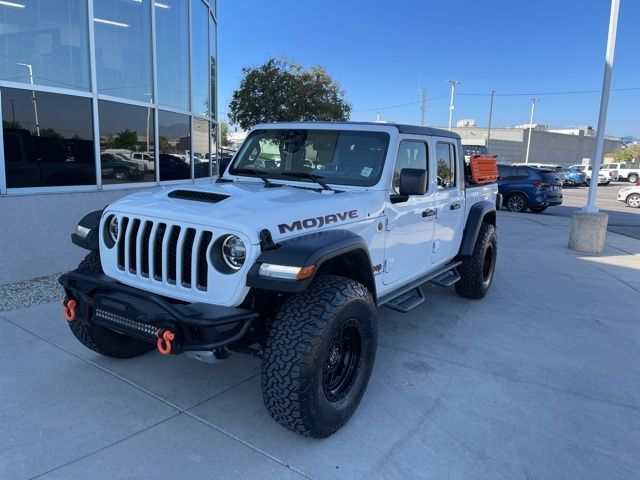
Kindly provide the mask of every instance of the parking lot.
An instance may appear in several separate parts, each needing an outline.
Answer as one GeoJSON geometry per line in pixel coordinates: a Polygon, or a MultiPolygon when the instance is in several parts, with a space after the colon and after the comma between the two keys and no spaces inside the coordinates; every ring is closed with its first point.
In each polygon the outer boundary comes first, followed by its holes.
{"type": "MultiPolygon", "coordinates": [[[[608,185],[603,185],[599,186],[597,197],[597,204],[600,210],[609,215],[608,230],[617,233],[631,237],[636,239],[640,239],[640,209],[632,208],[621,202],[617,201],[617,193],[621,188],[632,185],[627,182],[613,182],[608,185]]],[[[562,206],[550,208],[544,213],[547,215],[569,217],[579,208],[586,205],[589,187],[565,187],[563,190],[564,197],[562,206]]]]}
{"type": "MultiPolygon", "coordinates": [[[[306,439],[283,429],[268,416],[261,402],[259,359],[238,355],[213,366],[178,357],[163,358],[155,352],[124,362],[102,357],[84,348],[73,338],[62,317],[59,304],[51,303],[0,314],[0,362],[4,367],[0,385],[0,478],[196,478],[258,478],[597,479],[631,479],[640,471],[640,376],[636,367],[640,352],[640,331],[635,314],[640,287],[640,242],[611,232],[603,256],[581,255],[566,249],[569,220],[560,206],[540,215],[500,212],[498,232],[500,249],[494,287],[482,301],[462,299],[449,290],[425,285],[426,303],[405,315],[383,308],[379,313],[379,348],[373,375],[360,407],[345,428],[326,440],[306,439]]],[[[567,204],[573,199],[587,190],[567,191],[567,204]]]]}

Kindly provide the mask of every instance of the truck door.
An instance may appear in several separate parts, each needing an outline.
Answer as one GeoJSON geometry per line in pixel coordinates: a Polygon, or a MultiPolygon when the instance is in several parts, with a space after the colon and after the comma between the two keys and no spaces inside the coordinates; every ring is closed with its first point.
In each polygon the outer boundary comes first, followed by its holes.
{"type": "Polygon", "coordinates": [[[456,143],[443,139],[436,142],[435,155],[437,174],[438,174],[437,189],[435,196],[437,211],[435,225],[435,236],[432,251],[431,259],[434,264],[444,263],[457,255],[461,241],[465,217],[465,193],[463,187],[463,169],[456,143]]]}
{"type": "Polygon", "coordinates": [[[434,190],[430,181],[432,173],[428,171],[429,148],[425,138],[406,136],[401,137],[392,183],[389,208],[387,210],[387,220],[385,244],[385,262],[383,268],[383,284],[389,284],[424,271],[431,265],[430,254],[430,247],[435,228],[435,207],[434,190]],[[400,173],[403,168],[411,168],[426,169],[428,173],[428,188],[426,194],[410,196],[405,199],[399,198],[399,185],[400,173]]]}

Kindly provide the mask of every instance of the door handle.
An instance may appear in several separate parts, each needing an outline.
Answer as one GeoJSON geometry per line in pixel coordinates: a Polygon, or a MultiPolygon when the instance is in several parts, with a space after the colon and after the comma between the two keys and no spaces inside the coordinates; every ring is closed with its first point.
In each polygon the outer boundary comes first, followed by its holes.
{"type": "Polygon", "coordinates": [[[450,206],[450,210],[456,210],[461,208],[461,207],[460,203],[454,203],[456,204],[451,204],[450,206]]]}
{"type": "Polygon", "coordinates": [[[437,213],[437,209],[427,209],[422,212],[422,217],[428,217],[435,216],[437,213]]]}

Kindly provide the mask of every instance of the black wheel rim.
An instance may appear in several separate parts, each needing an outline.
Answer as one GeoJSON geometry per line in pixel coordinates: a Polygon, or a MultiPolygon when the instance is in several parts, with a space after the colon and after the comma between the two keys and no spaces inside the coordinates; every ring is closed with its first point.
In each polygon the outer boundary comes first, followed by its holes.
{"type": "Polygon", "coordinates": [[[339,401],[347,395],[353,386],[356,378],[361,357],[362,347],[362,341],[356,320],[349,320],[342,325],[332,339],[323,363],[323,388],[326,396],[329,401],[334,403],[339,401]]]}
{"type": "Polygon", "coordinates": [[[489,245],[485,252],[483,264],[483,282],[486,284],[490,282],[492,277],[493,271],[494,261],[495,261],[493,253],[493,249],[492,245],[489,245]]]}

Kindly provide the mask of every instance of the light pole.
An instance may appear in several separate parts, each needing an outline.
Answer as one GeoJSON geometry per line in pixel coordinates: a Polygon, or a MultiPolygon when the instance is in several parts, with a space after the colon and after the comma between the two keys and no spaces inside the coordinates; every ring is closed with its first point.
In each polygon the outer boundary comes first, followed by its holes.
{"type": "MultiPolygon", "coordinates": [[[[38,138],[40,135],[40,130],[38,117],[37,104],[35,90],[32,90],[32,102],[34,110],[34,114],[36,127],[36,131],[38,138]]],[[[17,63],[17,65],[27,67],[29,71],[29,75],[30,83],[33,87],[34,83],[33,69],[31,64],[17,63]]]]}
{"type": "Polygon", "coordinates": [[[540,100],[536,98],[531,98],[532,105],[531,112],[530,120],[529,124],[529,128],[526,153],[525,164],[528,164],[529,160],[530,148],[532,132],[534,115],[536,102],[540,100]]]}
{"type": "Polygon", "coordinates": [[[494,100],[495,90],[492,90],[490,100],[489,118],[488,123],[488,130],[487,134],[486,147],[488,153],[489,151],[489,145],[491,130],[492,118],[493,104],[494,100]]]}
{"type": "Polygon", "coordinates": [[[447,80],[449,81],[447,82],[451,84],[451,93],[449,111],[449,117],[448,130],[450,131],[452,127],[452,122],[453,114],[455,106],[454,107],[455,92],[456,84],[457,86],[460,82],[456,80],[447,80]]]}
{"type": "Polygon", "coordinates": [[[608,220],[608,214],[599,212],[595,202],[598,185],[598,176],[602,161],[603,143],[604,139],[614,57],[620,0],[612,0],[611,5],[609,26],[600,106],[595,144],[595,151],[592,166],[592,172],[587,205],[573,214],[568,246],[575,250],[590,253],[602,253],[604,249],[608,220]]]}

